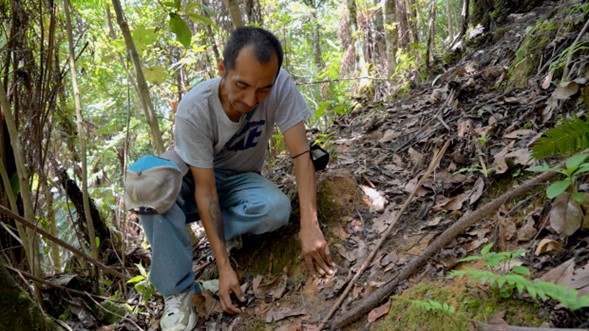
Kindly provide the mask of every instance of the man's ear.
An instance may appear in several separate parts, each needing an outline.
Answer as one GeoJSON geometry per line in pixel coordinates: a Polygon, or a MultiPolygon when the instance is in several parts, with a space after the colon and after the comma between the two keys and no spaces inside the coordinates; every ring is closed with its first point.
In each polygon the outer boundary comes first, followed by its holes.
{"type": "Polygon", "coordinates": [[[218,59],[217,62],[217,66],[220,77],[225,77],[225,70],[224,63],[223,59],[218,59]]]}

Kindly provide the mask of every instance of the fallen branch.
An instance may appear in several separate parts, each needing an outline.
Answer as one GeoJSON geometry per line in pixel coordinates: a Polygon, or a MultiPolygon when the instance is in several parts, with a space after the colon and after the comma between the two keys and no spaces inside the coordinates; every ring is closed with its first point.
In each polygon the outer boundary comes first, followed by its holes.
{"type": "Polygon", "coordinates": [[[383,234],[381,238],[368,257],[364,262],[351,281],[347,281],[348,285],[328,314],[324,318],[318,328],[319,330],[323,329],[327,322],[339,307],[349,293],[355,283],[366,269],[372,262],[380,248],[393,230],[396,224],[406,209],[412,201],[417,192],[431,173],[437,166],[449,145],[452,140],[447,140],[445,144],[438,152],[434,154],[429,166],[426,170],[414,189],[406,200],[394,219],[383,234]]]}
{"type": "MultiPolygon", "coordinates": [[[[551,172],[545,172],[529,180],[510,191],[505,193],[476,210],[467,213],[449,228],[445,231],[433,242],[428,246],[420,256],[415,258],[398,273],[397,277],[374,292],[362,302],[356,304],[345,315],[333,322],[332,329],[340,329],[367,313],[385,299],[391,295],[396,287],[400,282],[409,278],[427,261],[433,257],[443,248],[469,227],[473,225],[482,219],[496,212],[504,203],[528,192],[537,186],[546,182],[557,176],[557,173],[551,172]]],[[[555,167],[561,167],[565,164],[563,162],[555,167]]]]}

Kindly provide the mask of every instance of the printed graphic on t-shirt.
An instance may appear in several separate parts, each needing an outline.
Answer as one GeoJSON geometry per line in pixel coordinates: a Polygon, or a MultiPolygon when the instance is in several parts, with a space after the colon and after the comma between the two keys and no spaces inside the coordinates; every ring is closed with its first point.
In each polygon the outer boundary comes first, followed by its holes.
{"type": "Polygon", "coordinates": [[[249,122],[230,139],[225,146],[227,150],[234,151],[243,151],[248,149],[253,148],[258,145],[258,138],[262,135],[264,126],[266,122],[264,119],[259,121],[253,121],[249,122]]]}

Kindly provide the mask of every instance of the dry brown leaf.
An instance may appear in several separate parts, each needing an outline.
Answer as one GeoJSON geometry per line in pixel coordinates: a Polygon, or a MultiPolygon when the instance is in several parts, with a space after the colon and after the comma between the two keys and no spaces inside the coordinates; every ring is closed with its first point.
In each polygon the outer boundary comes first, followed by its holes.
{"type": "Polygon", "coordinates": [[[579,91],[579,85],[577,82],[571,81],[561,81],[558,85],[558,87],[554,90],[553,94],[557,99],[562,100],[566,100],[575,94],[579,91]]]}
{"type": "Polygon", "coordinates": [[[469,197],[469,204],[471,205],[477,201],[481,197],[484,190],[485,184],[484,180],[482,177],[478,177],[476,182],[475,183],[473,188],[470,192],[469,197]]]}
{"type": "MultiPolygon", "coordinates": [[[[413,192],[415,189],[419,180],[419,176],[412,179],[404,186],[404,190],[409,193],[413,192]]],[[[421,186],[416,193],[416,197],[421,197],[425,196],[428,192],[423,186],[421,186]]]]}
{"type": "Polygon", "coordinates": [[[350,262],[354,262],[356,259],[355,255],[349,250],[344,247],[340,244],[338,243],[336,243],[332,245],[340,255],[348,261],[350,262]]]}
{"type": "Polygon", "coordinates": [[[529,137],[537,134],[538,133],[534,130],[526,129],[518,129],[520,130],[515,130],[508,133],[503,136],[504,138],[509,139],[520,139],[525,137],[529,137]]]}
{"type": "Polygon", "coordinates": [[[295,319],[295,320],[285,325],[283,325],[276,329],[275,331],[303,331],[302,322],[302,320],[300,319],[295,319]]]}
{"type": "Polygon", "coordinates": [[[378,212],[383,211],[387,201],[382,193],[372,188],[365,185],[360,185],[360,187],[364,193],[363,200],[369,207],[371,212],[378,212]]]}
{"type": "Polygon", "coordinates": [[[207,290],[200,291],[200,293],[193,295],[192,302],[196,310],[199,317],[204,318],[208,318],[210,315],[223,312],[220,302],[215,298],[211,292],[207,290]]]}
{"type": "Polygon", "coordinates": [[[384,304],[371,310],[368,316],[368,321],[372,323],[381,317],[387,314],[390,308],[391,303],[390,299],[384,304]]]}
{"type": "Polygon", "coordinates": [[[414,166],[418,166],[423,165],[424,161],[424,155],[411,147],[410,147],[408,151],[409,156],[411,161],[414,166]]]}
{"type": "Polygon", "coordinates": [[[508,154],[511,147],[511,145],[509,145],[504,147],[501,151],[494,155],[494,159],[492,167],[495,171],[495,173],[500,174],[501,174],[505,173],[508,169],[509,168],[507,164],[506,158],[506,154],[508,154]]]}
{"type": "Polygon", "coordinates": [[[288,277],[287,275],[283,275],[278,283],[278,284],[272,292],[272,298],[275,300],[282,298],[282,297],[286,291],[286,287],[288,282],[288,277]]]}
{"type": "Polygon", "coordinates": [[[543,238],[539,243],[535,251],[535,254],[538,255],[552,251],[562,249],[563,245],[560,243],[552,239],[547,238],[543,238]]]}
{"type": "Polygon", "coordinates": [[[457,125],[457,135],[460,137],[462,137],[468,134],[471,134],[471,131],[473,127],[473,123],[472,120],[468,119],[460,121],[457,125]]]}
{"type": "Polygon", "coordinates": [[[261,288],[260,287],[261,283],[263,279],[263,276],[259,275],[255,276],[252,282],[252,290],[257,299],[263,299],[265,298],[265,294],[261,288]]]}
{"type": "Polygon", "coordinates": [[[552,80],[553,76],[553,72],[551,69],[542,81],[541,87],[545,90],[549,88],[551,85],[552,80]]]}
{"type": "Polygon", "coordinates": [[[564,278],[568,277],[568,275],[572,274],[575,265],[574,258],[571,258],[563,263],[544,274],[542,277],[537,279],[541,281],[551,282],[557,284],[561,284],[564,278]]]}
{"type": "Polygon", "coordinates": [[[509,217],[507,213],[501,212],[499,212],[500,216],[498,216],[499,220],[499,224],[501,228],[501,232],[504,237],[504,239],[508,241],[512,239],[516,236],[517,232],[517,228],[513,218],[509,217]]]}
{"type": "Polygon", "coordinates": [[[384,134],[382,138],[378,141],[381,143],[386,143],[394,140],[400,136],[401,134],[401,133],[394,130],[388,129],[384,134]]]}
{"type": "Polygon", "coordinates": [[[470,194],[468,193],[462,193],[455,197],[449,198],[442,196],[437,196],[435,205],[432,208],[434,211],[449,210],[453,211],[460,210],[465,201],[468,199],[470,194]]]}
{"type": "Polygon", "coordinates": [[[579,295],[585,295],[589,294],[589,263],[587,263],[582,267],[578,268],[574,270],[570,278],[565,278],[561,284],[568,288],[579,290],[579,295]]]}
{"type": "Polygon", "coordinates": [[[531,158],[531,154],[529,149],[527,148],[521,148],[504,155],[506,156],[504,157],[512,162],[512,164],[519,165],[527,165],[531,158]]]}
{"type": "Polygon", "coordinates": [[[554,112],[559,106],[559,101],[557,97],[553,95],[547,100],[546,105],[542,112],[543,123],[547,123],[552,117],[554,112]]]}
{"type": "Polygon", "coordinates": [[[519,229],[517,236],[517,240],[520,241],[529,241],[533,239],[537,233],[538,232],[535,227],[535,220],[531,217],[527,217],[527,219],[526,224],[519,229]]]}
{"type": "Polygon", "coordinates": [[[583,217],[583,215],[577,202],[573,199],[572,199],[570,194],[564,194],[555,198],[554,202],[552,203],[552,207],[549,213],[550,226],[562,237],[567,237],[573,234],[580,228],[583,217]]]}
{"type": "Polygon", "coordinates": [[[287,307],[283,307],[275,310],[271,310],[267,312],[266,317],[266,322],[269,323],[275,322],[290,317],[295,316],[306,315],[306,311],[302,309],[294,309],[287,307]]]}
{"type": "Polygon", "coordinates": [[[555,283],[555,284],[563,286],[570,290],[578,290],[580,295],[589,295],[589,263],[587,263],[582,267],[575,269],[575,265],[574,258],[571,258],[555,268],[549,271],[537,280],[555,283]]]}

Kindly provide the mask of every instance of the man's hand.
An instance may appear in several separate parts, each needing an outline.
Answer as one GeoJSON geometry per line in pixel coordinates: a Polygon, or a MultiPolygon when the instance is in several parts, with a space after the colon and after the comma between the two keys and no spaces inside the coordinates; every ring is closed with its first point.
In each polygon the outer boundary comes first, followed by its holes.
{"type": "Polygon", "coordinates": [[[241,289],[239,281],[237,276],[232,267],[227,267],[223,270],[219,270],[219,295],[222,309],[226,312],[232,314],[240,313],[241,311],[237,306],[233,304],[231,297],[231,293],[232,294],[241,301],[245,301],[245,298],[241,289]]]}
{"type": "Polygon", "coordinates": [[[308,226],[302,226],[300,234],[301,246],[301,258],[304,259],[306,265],[310,273],[315,277],[319,274],[320,276],[329,275],[333,275],[335,272],[335,264],[332,260],[327,243],[322,232],[316,224],[308,226]]]}

